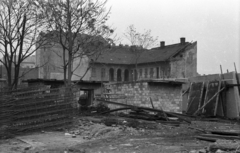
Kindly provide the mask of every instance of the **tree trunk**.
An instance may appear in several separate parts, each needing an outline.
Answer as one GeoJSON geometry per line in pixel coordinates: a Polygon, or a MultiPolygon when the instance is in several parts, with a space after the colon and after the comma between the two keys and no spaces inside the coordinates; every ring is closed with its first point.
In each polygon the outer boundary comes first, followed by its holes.
{"type": "Polygon", "coordinates": [[[20,66],[21,65],[17,64],[14,69],[15,70],[14,77],[13,85],[13,89],[17,89],[18,84],[19,80],[19,74],[20,66]]]}

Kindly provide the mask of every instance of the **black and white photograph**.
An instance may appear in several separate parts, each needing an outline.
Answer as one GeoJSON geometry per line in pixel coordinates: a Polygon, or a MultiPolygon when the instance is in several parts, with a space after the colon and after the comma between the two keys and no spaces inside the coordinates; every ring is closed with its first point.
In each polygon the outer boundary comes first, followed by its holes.
{"type": "Polygon", "coordinates": [[[0,153],[240,153],[240,0],[235,0],[0,0],[0,153]]]}

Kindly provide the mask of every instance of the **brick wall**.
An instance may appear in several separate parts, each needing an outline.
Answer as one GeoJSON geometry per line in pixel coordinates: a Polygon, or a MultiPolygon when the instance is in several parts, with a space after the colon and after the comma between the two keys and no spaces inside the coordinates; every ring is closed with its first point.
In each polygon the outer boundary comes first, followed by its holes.
{"type": "Polygon", "coordinates": [[[160,109],[161,107],[166,111],[177,112],[181,112],[181,104],[182,100],[181,95],[181,85],[175,85],[160,83],[149,83],[146,81],[140,81],[142,82],[122,83],[111,84],[112,92],[112,93],[117,94],[124,94],[127,98],[127,100],[118,100],[118,102],[126,103],[131,105],[148,107],[152,108],[149,97],[150,98],[151,97],[155,108],[160,109]]]}

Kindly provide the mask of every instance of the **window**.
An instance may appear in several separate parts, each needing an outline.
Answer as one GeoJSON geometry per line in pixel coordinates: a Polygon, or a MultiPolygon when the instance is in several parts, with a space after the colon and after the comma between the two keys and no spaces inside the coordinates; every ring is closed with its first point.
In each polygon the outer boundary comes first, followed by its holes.
{"type": "Polygon", "coordinates": [[[102,68],[101,71],[101,78],[104,79],[105,77],[106,71],[105,73],[105,68],[102,68]]]}
{"type": "Polygon", "coordinates": [[[96,77],[96,68],[92,68],[92,77],[96,77]]]}
{"type": "Polygon", "coordinates": [[[153,73],[153,68],[150,68],[150,78],[154,78],[153,77],[154,71],[153,73]]]}
{"type": "Polygon", "coordinates": [[[157,67],[156,70],[156,77],[159,78],[159,67],[157,67]]]}
{"type": "Polygon", "coordinates": [[[148,76],[148,70],[149,69],[145,68],[145,78],[149,77],[148,76]]]}
{"type": "Polygon", "coordinates": [[[142,69],[140,69],[139,72],[139,78],[143,77],[142,76],[142,69]]]}

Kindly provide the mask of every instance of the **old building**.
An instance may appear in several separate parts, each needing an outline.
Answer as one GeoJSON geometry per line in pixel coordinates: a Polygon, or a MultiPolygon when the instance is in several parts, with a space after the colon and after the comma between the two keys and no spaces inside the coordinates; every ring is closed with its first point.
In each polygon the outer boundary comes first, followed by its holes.
{"type": "Polygon", "coordinates": [[[185,38],[180,38],[180,43],[169,45],[165,45],[165,42],[161,42],[159,47],[153,48],[150,50],[142,49],[137,47],[121,46],[113,46],[112,49],[102,52],[101,56],[95,61],[91,63],[91,75],[90,80],[107,81],[117,82],[139,80],[157,79],[174,78],[186,78],[198,75],[197,74],[197,42],[191,43],[185,41],[185,38]]]}
{"type": "MultiPolygon", "coordinates": [[[[59,36],[58,32],[54,31],[50,32],[41,34],[40,36],[44,37],[47,41],[48,42],[44,45],[40,46],[38,50],[36,52],[36,65],[39,67],[38,78],[45,79],[55,79],[62,80],[64,77],[64,65],[67,69],[68,68],[67,64],[68,60],[68,53],[66,48],[65,53],[64,53],[62,45],[59,42],[59,36]]],[[[71,80],[79,80],[80,78],[83,80],[90,80],[91,72],[92,71],[88,71],[89,69],[89,64],[92,59],[89,56],[96,53],[97,54],[105,45],[107,46],[108,44],[104,38],[100,36],[92,36],[84,34],[78,34],[75,39],[74,41],[75,41],[73,48],[74,55],[72,56],[73,60],[72,67],[72,76],[71,80]]],[[[68,76],[67,74],[66,77],[68,76]]]]}
{"type": "MultiPolygon", "coordinates": [[[[100,54],[97,54],[97,56],[86,56],[76,59],[73,63],[73,69],[77,69],[73,72],[72,80],[77,80],[83,76],[84,76],[83,80],[105,81],[116,82],[139,80],[174,78],[185,78],[195,76],[197,75],[197,42],[191,43],[185,41],[185,38],[180,38],[180,43],[169,45],[165,45],[165,42],[161,42],[159,47],[153,48],[149,50],[134,46],[125,46],[121,45],[117,46],[111,46],[111,49],[107,48],[102,51],[99,50],[100,54]]],[[[61,45],[55,45],[47,48],[43,47],[37,51],[36,56],[36,62],[39,67],[39,73],[37,77],[47,79],[63,79],[63,67],[62,52],[61,45]]]]}

